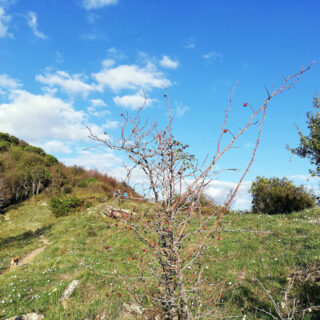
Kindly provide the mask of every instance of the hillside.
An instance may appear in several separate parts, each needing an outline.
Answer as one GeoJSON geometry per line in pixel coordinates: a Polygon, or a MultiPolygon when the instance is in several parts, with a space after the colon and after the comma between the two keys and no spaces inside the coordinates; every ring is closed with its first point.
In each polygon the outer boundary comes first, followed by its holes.
{"type": "MultiPolygon", "coordinates": [[[[45,319],[143,319],[136,314],[132,316],[125,311],[125,304],[141,305],[144,309],[144,319],[153,319],[157,311],[150,298],[156,287],[149,270],[153,260],[142,244],[134,240],[133,234],[113,219],[102,215],[107,205],[118,206],[114,199],[100,202],[96,199],[91,207],[65,217],[55,218],[49,211],[46,194],[41,194],[20,204],[10,208],[0,222],[0,318],[3,319],[24,313],[35,312],[45,315],[45,319]],[[66,301],[59,300],[65,290],[73,280],[79,280],[79,285],[66,301]],[[19,256],[25,263],[17,267],[10,267],[10,257],[19,256]],[[142,281],[138,279],[141,273],[147,278],[142,281]]],[[[271,311],[274,315],[274,308],[267,294],[257,282],[259,280],[276,301],[282,301],[283,291],[287,286],[290,273],[304,269],[308,266],[320,266],[320,209],[313,209],[288,215],[229,214],[225,217],[223,226],[220,231],[221,239],[216,241],[203,258],[202,263],[204,267],[203,282],[204,296],[203,319],[226,319],[230,316],[240,319],[271,319],[270,315],[261,312],[257,308],[271,311]],[[213,317],[212,311],[218,316],[213,317]]],[[[152,214],[152,207],[147,203],[125,200],[120,207],[145,213],[147,207],[152,214]]],[[[307,291],[313,304],[320,304],[319,288],[318,291],[307,291]]],[[[319,312],[306,313],[305,319],[319,319],[319,312]]]]}
{"type": "Polygon", "coordinates": [[[42,149],[38,147],[30,145],[26,142],[14,136],[0,132],[0,212],[12,204],[18,203],[43,192],[49,196],[56,194],[70,194],[74,192],[87,195],[98,195],[110,198],[116,189],[121,189],[122,192],[127,192],[134,196],[138,196],[133,189],[124,183],[120,184],[119,182],[105,174],[102,174],[94,170],[85,170],[84,168],[77,166],[68,167],[59,162],[54,156],[48,154],[42,149]]]}

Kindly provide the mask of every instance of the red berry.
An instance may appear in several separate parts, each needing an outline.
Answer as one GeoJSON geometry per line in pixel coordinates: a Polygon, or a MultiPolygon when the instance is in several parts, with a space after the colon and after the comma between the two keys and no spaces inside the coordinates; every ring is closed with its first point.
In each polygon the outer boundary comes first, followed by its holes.
{"type": "Polygon", "coordinates": [[[224,297],[222,296],[224,295],[220,294],[220,298],[224,297]]]}
{"type": "Polygon", "coordinates": [[[244,103],[243,106],[246,107],[247,107],[248,103],[244,103]]]}
{"type": "Polygon", "coordinates": [[[156,243],[153,243],[153,246],[156,246],[156,243]]]}
{"type": "Polygon", "coordinates": [[[203,230],[206,230],[206,227],[203,227],[203,230]]]}
{"type": "Polygon", "coordinates": [[[113,259],[110,259],[110,262],[113,262],[113,259]]]}
{"type": "Polygon", "coordinates": [[[144,252],[146,252],[146,249],[143,249],[144,252]]]}
{"type": "Polygon", "coordinates": [[[104,249],[107,250],[111,247],[108,246],[105,246],[104,249]]]}
{"type": "Polygon", "coordinates": [[[121,113],[121,115],[119,116],[123,117],[125,115],[121,113]]]}
{"type": "Polygon", "coordinates": [[[130,231],[130,227],[128,227],[127,230],[130,231]]]}
{"type": "Polygon", "coordinates": [[[225,129],[223,131],[224,133],[228,133],[226,132],[229,130],[225,129]]]}
{"type": "Polygon", "coordinates": [[[117,293],[118,298],[121,298],[122,294],[121,293],[117,293]]]}

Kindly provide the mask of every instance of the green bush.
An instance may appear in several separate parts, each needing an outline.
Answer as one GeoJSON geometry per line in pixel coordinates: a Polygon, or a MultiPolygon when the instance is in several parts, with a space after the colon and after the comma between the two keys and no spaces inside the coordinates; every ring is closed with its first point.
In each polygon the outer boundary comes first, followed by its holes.
{"type": "Polygon", "coordinates": [[[66,194],[71,194],[73,190],[71,186],[66,186],[63,188],[63,192],[66,194]]]}
{"type": "Polygon", "coordinates": [[[8,150],[10,146],[10,142],[3,140],[1,140],[0,143],[0,151],[6,151],[8,150]]]}
{"type": "Polygon", "coordinates": [[[56,217],[65,216],[75,211],[75,209],[81,205],[83,201],[82,200],[82,199],[71,196],[65,197],[57,196],[55,196],[50,199],[49,206],[51,210],[51,211],[55,216],[56,217]]]}
{"type": "Polygon", "coordinates": [[[48,153],[45,157],[45,165],[49,167],[53,165],[58,163],[58,162],[57,158],[51,155],[48,155],[48,153]]]}
{"type": "Polygon", "coordinates": [[[85,180],[78,183],[78,187],[82,188],[86,188],[89,184],[97,181],[96,178],[92,177],[86,179],[85,180]]]}
{"type": "Polygon", "coordinates": [[[257,213],[274,214],[281,213],[285,214],[310,208],[315,206],[315,196],[309,192],[302,186],[297,187],[291,181],[286,178],[278,179],[280,178],[273,178],[257,177],[255,182],[253,182],[250,191],[252,195],[252,212],[257,213]]]}
{"type": "Polygon", "coordinates": [[[29,145],[30,146],[27,146],[23,149],[26,151],[32,152],[43,156],[47,154],[45,152],[42,148],[29,145]]]}
{"type": "Polygon", "coordinates": [[[9,143],[10,139],[10,135],[6,133],[0,132],[0,141],[8,141],[9,143]]]}

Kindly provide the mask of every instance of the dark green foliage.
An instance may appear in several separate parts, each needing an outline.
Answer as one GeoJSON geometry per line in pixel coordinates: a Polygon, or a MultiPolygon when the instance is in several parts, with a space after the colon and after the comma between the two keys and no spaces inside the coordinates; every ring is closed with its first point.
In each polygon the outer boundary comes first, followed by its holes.
{"type": "Polygon", "coordinates": [[[86,179],[85,180],[78,183],[78,187],[85,188],[91,183],[96,182],[97,180],[96,178],[92,177],[86,179]]]}
{"type": "Polygon", "coordinates": [[[10,136],[9,140],[11,144],[16,145],[20,144],[19,143],[19,139],[14,136],[10,136]]]}
{"type": "Polygon", "coordinates": [[[10,146],[10,142],[9,142],[5,140],[1,140],[0,143],[0,152],[3,152],[8,150],[10,146]]]}
{"type": "Polygon", "coordinates": [[[59,196],[55,196],[50,199],[49,206],[51,210],[51,211],[55,216],[56,217],[65,216],[75,211],[75,209],[81,205],[83,201],[82,199],[75,197],[71,196],[63,197],[59,196]]]}
{"type": "Polygon", "coordinates": [[[54,156],[50,155],[47,154],[45,157],[45,165],[47,166],[51,166],[58,163],[58,161],[54,156]]]}
{"type": "Polygon", "coordinates": [[[315,196],[309,192],[302,186],[297,187],[291,181],[286,178],[278,179],[280,178],[273,178],[257,177],[255,182],[253,182],[250,191],[252,195],[252,210],[256,213],[274,214],[281,213],[290,213],[294,211],[300,211],[304,209],[310,208],[315,206],[315,196]]]}
{"type": "Polygon", "coordinates": [[[30,146],[25,147],[24,150],[27,151],[35,153],[40,155],[44,155],[42,156],[46,155],[45,151],[42,148],[29,145],[30,146]]]}
{"type": "Polygon", "coordinates": [[[297,281],[294,283],[293,290],[293,294],[295,298],[297,298],[302,306],[307,307],[310,305],[310,301],[313,305],[319,305],[320,303],[320,286],[315,283],[316,282],[306,281],[297,281]]]}
{"type": "Polygon", "coordinates": [[[300,138],[300,145],[296,148],[292,149],[288,147],[290,151],[294,154],[300,156],[298,157],[306,158],[310,160],[311,164],[316,166],[315,170],[309,170],[314,175],[320,176],[320,100],[316,95],[313,100],[313,106],[316,110],[315,115],[311,112],[307,112],[307,123],[309,131],[310,131],[308,136],[303,135],[303,134],[298,126],[297,127],[300,138]]]}
{"type": "Polygon", "coordinates": [[[66,194],[71,194],[73,190],[71,186],[66,186],[63,188],[63,192],[66,194]]]}
{"type": "Polygon", "coordinates": [[[10,135],[6,133],[0,132],[0,141],[10,141],[10,135]]]}

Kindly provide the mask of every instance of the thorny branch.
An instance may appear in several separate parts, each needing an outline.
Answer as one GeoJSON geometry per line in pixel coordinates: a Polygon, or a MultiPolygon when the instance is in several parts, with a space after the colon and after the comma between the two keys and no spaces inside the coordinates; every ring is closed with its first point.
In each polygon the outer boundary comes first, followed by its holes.
{"type": "MultiPolygon", "coordinates": [[[[157,122],[144,121],[141,114],[147,100],[146,94],[144,105],[132,116],[127,113],[121,115],[123,119],[119,137],[114,139],[105,131],[105,137],[96,136],[89,127],[90,138],[112,150],[125,152],[131,164],[127,169],[127,178],[131,176],[132,171],[137,169],[144,173],[149,183],[143,186],[144,196],[149,198],[152,194],[153,201],[151,205],[153,211],[141,217],[126,215],[119,211],[112,216],[126,225],[135,235],[137,239],[146,245],[155,262],[160,268],[153,268],[154,276],[159,280],[160,292],[152,298],[159,302],[166,319],[173,319],[177,316],[181,319],[192,319],[194,312],[201,312],[198,306],[194,307],[189,304],[190,297],[195,294],[193,289],[197,286],[189,278],[191,265],[197,264],[212,242],[224,216],[227,212],[254,160],[261,139],[262,127],[270,100],[293,87],[304,73],[310,69],[311,64],[299,72],[284,78],[280,87],[275,89],[271,92],[267,91],[267,97],[262,105],[256,110],[250,105],[252,113],[243,127],[235,134],[226,128],[232,101],[238,82],[234,85],[226,110],[217,145],[216,151],[210,158],[209,154],[200,165],[194,156],[187,152],[188,145],[184,145],[175,138],[172,127],[173,120],[170,107],[170,102],[167,90],[164,95],[167,101],[168,109],[168,122],[164,129],[160,129],[157,122]],[[205,189],[211,182],[216,172],[216,165],[226,152],[235,147],[235,142],[250,128],[258,123],[257,139],[249,161],[235,188],[228,198],[224,206],[211,205],[212,209],[210,216],[204,216],[201,199],[205,189]],[[231,137],[230,141],[223,147],[221,142],[226,140],[228,130],[231,137]],[[191,237],[197,240],[191,242],[191,237]]],[[[196,283],[200,283],[203,272],[201,268],[196,283]]]]}

